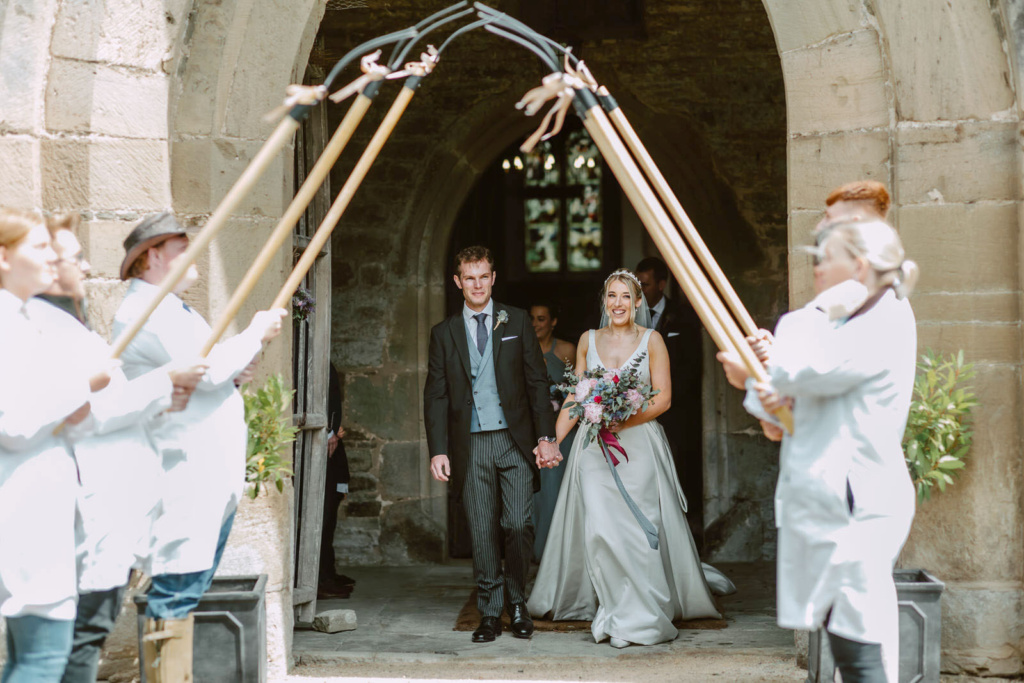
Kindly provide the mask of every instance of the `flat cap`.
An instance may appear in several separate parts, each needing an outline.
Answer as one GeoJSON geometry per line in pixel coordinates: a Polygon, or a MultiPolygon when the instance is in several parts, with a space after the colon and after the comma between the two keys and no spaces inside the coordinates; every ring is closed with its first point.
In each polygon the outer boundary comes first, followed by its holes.
{"type": "Polygon", "coordinates": [[[171,212],[162,212],[143,219],[131,232],[124,241],[124,247],[126,254],[120,269],[120,276],[122,280],[128,280],[128,272],[133,262],[149,248],[156,245],[172,236],[187,235],[186,229],[179,223],[171,212]]]}

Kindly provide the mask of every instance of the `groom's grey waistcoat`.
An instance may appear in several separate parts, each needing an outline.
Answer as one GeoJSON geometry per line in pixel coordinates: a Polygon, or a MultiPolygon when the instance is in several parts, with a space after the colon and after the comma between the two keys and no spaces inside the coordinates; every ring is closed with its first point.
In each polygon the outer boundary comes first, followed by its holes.
{"type": "MultiPolygon", "coordinates": [[[[522,456],[535,472],[534,485],[539,489],[539,475],[532,452],[539,436],[553,436],[555,423],[548,390],[550,383],[542,353],[526,311],[494,302],[494,319],[489,326],[491,348],[485,351],[490,360],[498,401],[487,401],[501,409],[499,428],[507,427],[522,456]]],[[[471,346],[463,313],[459,312],[431,328],[429,348],[427,380],[424,386],[424,415],[429,457],[447,454],[452,468],[451,487],[456,497],[460,497],[469,458],[471,430],[475,409],[471,346]]]]}
{"type": "Polygon", "coordinates": [[[467,326],[467,335],[472,377],[473,405],[470,429],[472,433],[505,429],[508,425],[501,406],[495,374],[493,352],[494,334],[490,333],[482,356],[467,326]]]}

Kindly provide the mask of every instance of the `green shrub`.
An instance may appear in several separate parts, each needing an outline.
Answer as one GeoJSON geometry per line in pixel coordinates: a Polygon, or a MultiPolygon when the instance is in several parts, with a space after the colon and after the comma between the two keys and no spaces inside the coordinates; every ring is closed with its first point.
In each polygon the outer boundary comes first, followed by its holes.
{"type": "Polygon", "coordinates": [[[295,441],[298,429],[292,425],[291,402],[294,391],[286,390],[283,378],[278,374],[268,378],[264,386],[253,391],[248,385],[244,394],[245,418],[248,429],[246,480],[249,485],[248,495],[255,500],[262,486],[272,481],[279,492],[283,491],[286,478],[293,475],[290,465],[290,460],[283,456],[287,446],[295,441]]]}
{"type": "Polygon", "coordinates": [[[915,380],[913,397],[903,444],[906,462],[916,489],[919,503],[929,499],[935,486],[941,491],[954,483],[954,479],[965,466],[973,437],[971,416],[973,408],[978,405],[975,394],[964,382],[975,377],[973,364],[964,364],[962,350],[955,355],[939,356],[929,349],[920,359],[915,380]]]}

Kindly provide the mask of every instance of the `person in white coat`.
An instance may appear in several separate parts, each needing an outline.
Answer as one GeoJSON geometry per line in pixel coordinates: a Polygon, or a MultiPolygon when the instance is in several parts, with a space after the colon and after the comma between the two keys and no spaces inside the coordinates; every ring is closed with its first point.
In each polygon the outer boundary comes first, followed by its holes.
{"type": "MultiPolygon", "coordinates": [[[[280,334],[284,309],[258,312],[247,330],[216,346],[206,359],[209,369],[182,411],[169,413],[150,424],[150,433],[161,457],[160,502],[153,527],[152,582],[146,609],[148,642],[161,641],[159,658],[155,648],[144,648],[147,667],[159,663],[151,678],[164,681],[162,672],[191,671],[192,613],[211,582],[225,545],[244,484],[247,434],[242,399],[235,385],[261,352],[263,343],[280,334]]],[[[126,296],[115,316],[115,336],[136,321],[189,245],[186,231],[169,212],[145,218],[127,237],[121,277],[130,281],[126,296]]],[[[193,363],[212,330],[205,320],[178,297],[199,277],[193,264],[172,294],[166,296],[122,355],[125,373],[130,379],[173,362],[193,363]]]]}
{"type": "MultiPolygon", "coordinates": [[[[772,383],[753,387],[745,406],[766,423],[769,436],[779,436],[768,415],[786,400],[793,407],[794,432],[783,436],[779,480],[776,491],[776,522],[779,528],[778,567],[778,623],[785,628],[811,630],[826,626],[836,662],[846,683],[898,681],[898,610],[892,570],[909,532],[915,509],[914,489],[905,464],[901,443],[912,397],[916,352],[916,322],[907,299],[918,276],[917,266],[907,259],[896,231],[881,221],[835,223],[821,239],[814,273],[817,297],[807,306],[781,318],[766,363],[772,383]]],[[[731,354],[720,354],[731,383],[743,385],[745,373],[731,354]]]]}
{"type": "Polygon", "coordinates": [[[55,433],[60,424],[78,424],[90,414],[92,393],[109,383],[109,360],[93,366],[74,357],[57,331],[27,303],[52,285],[56,259],[44,221],[39,214],[0,209],[0,351],[3,366],[0,384],[0,612],[6,623],[7,660],[0,678],[4,683],[59,683],[71,648],[76,596],[74,519],[77,484],[76,465],[63,436],[55,433]]]}
{"type": "MultiPolygon", "coordinates": [[[[92,395],[90,415],[79,425],[66,430],[78,468],[79,486],[75,522],[78,587],[78,604],[71,650],[61,683],[94,683],[102,648],[120,612],[131,568],[147,569],[151,518],[158,501],[156,486],[160,468],[158,456],[144,428],[144,423],[166,409],[186,406],[187,398],[203,375],[207,366],[201,364],[180,368],[170,365],[156,369],[129,382],[119,368],[114,368],[110,385],[92,395]]],[[[74,230],[78,222],[62,216],[47,222],[58,261],[55,282],[45,294],[26,303],[27,309],[61,334],[65,347],[78,361],[98,366],[111,357],[111,347],[98,335],[89,330],[81,313],[87,310],[84,284],[89,268],[74,230]]]]}

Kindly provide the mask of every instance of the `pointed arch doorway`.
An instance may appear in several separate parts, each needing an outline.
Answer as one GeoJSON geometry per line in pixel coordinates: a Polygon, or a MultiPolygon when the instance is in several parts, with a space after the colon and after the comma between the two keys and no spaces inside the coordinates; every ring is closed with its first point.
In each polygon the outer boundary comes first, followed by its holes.
{"type": "MultiPolygon", "coordinates": [[[[584,332],[600,324],[600,293],[608,274],[619,267],[633,269],[642,258],[659,254],[580,121],[570,118],[560,133],[528,153],[519,151],[520,141],[509,146],[484,170],[456,216],[448,246],[446,262],[450,265],[459,249],[478,244],[489,247],[495,258],[495,300],[528,310],[534,305],[546,305],[558,319],[555,336],[575,344],[584,332]]],[[[703,538],[703,503],[701,397],[702,337],[696,327],[686,337],[673,340],[677,350],[674,361],[687,365],[681,374],[692,386],[678,399],[695,421],[673,450],[676,469],[690,504],[688,518],[699,549],[703,538]]],[[[449,557],[464,558],[472,556],[469,535],[462,506],[449,495],[447,532],[449,557]]],[[[446,285],[446,315],[455,315],[464,304],[459,289],[446,285]]]]}

